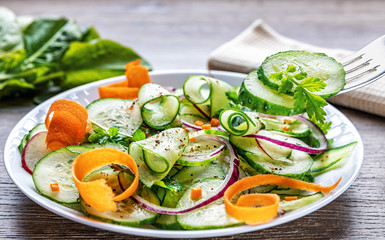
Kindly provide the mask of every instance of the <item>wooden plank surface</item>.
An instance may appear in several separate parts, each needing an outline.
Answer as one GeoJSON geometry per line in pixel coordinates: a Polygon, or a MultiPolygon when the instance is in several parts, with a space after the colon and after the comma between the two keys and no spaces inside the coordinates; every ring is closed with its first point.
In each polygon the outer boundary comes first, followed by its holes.
{"type": "MultiPolygon", "coordinates": [[[[257,18],[261,18],[283,35],[320,46],[356,50],[377,37],[385,33],[385,1],[376,0],[362,1],[303,0],[285,1],[272,0],[258,1],[204,1],[122,1],[76,1],[72,0],[60,1],[39,0],[29,1],[1,0],[0,5],[9,7],[19,15],[63,15],[75,19],[82,25],[94,25],[100,32],[103,37],[115,40],[132,47],[153,64],[154,69],[179,69],[206,68],[208,54],[218,46],[235,36],[257,18]]],[[[385,202],[384,198],[385,158],[385,122],[383,118],[349,109],[339,108],[355,125],[363,138],[365,150],[364,164],[359,176],[350,188],[335,201],[318,211],[295,221],[265,230],[241,235],[225,237],[222,239],[385,239],[385,202]]],[[[44,209],[31,201],[15,186],[7,175],[1,159],[0,167],[0,239],[87,239],[104,238],[119,239],[136,237],[101,230],[78,224],[58,216],[44,209]]],[[[0,102],[0,155],[2,160],[5,141],[11,129],[34,105],[27,99],[14,99],[0,102]]]]}

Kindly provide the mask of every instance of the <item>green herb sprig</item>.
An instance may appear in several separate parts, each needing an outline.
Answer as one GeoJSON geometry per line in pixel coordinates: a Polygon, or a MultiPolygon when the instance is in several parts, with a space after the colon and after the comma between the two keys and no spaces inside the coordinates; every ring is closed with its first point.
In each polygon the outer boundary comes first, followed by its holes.
{"type": "Polygon", "coordinates": [[[103,129],[102,128],[98,128],[94,129],[94,133],[89,136],[88,139],[90,142],[100,144],[113,143],[117,143],[122,145],[127,146],[132,142],[138,141],[146,139],[146,137],[145,133],[141,130],[140,129],[136,130],[132,137],[123,136],[119,135],[119,128],[117,127],[111,127],[113,128],[109,128],[108,133],[103,129]]]}
{"type": "Polygon", "coordinates": [[[326,100],[318,95],[313,93],[320,91],[326,87],[326,83],[319,78],[313,77],[308,77],[307,73],[299,69],[299,73],[297,73],[297,68],[293,65],[288,65],[287,70],[282,70],[279,66],[273,65],[276,72],[271,74],[269,77],[275,81],[282,81],[278,89],[278,93],[282,93],[286,94],[294,89],[294,93],[293,97],[295,100],[294,104],[294,108],[299,112],[307,112],[309,119],[315,123],[320,127],[322,131],[326,132],[331,126],[331,122],[325,122],[326,113],[323,108],[327,105],[326,100]]]}

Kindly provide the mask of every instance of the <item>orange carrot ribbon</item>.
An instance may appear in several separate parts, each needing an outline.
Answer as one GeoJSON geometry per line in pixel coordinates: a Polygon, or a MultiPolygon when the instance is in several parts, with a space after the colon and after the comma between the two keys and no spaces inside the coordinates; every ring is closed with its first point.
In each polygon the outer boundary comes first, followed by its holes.
{"type": "Polygon", "coordinates": [[[110,148],[102,148],[88,151],[79,155],[74,161],[72,165],[72,175],[76,186],[83,200],[92,207],[98,211],[104,212],[105,211],[116,211],[117,207],[115,201],[120,201],[125,199],[134,194],[138,186],[139,180],[139,174],[137,166],[133,158],[127,153],[110,148]],[[113,190],[106,183],[106,179],[100,179],[88,182],[83,182],[84,178],[90,173],[95,170],[112,163],[119,164],[128,167],[135,175],[134,181],[132,183],[125,191],[114,197],[113,190]]]}
{"type": "Polygon", "coordinates": [[[232,198],[243,191],[260,185],[277,185],[297,189],[327,193],[334,189],[338,185],[341,180],[341,177],[334,185],[327,187],[290,178],[286,177],[268,174],[270,175],[257,175],[241,179],[233,184],[226,190],[224,195],[225,205],[225,209],[230,216],[238,220],[243,221],[248,224],[253,225],[264,223],[272,219],[277,215],[280,199],[277,194],[252,194],[240,196],[235,205],[231,201],[232,198]]]}
{"type": "Polygon", "coordinates": [[[46,116],[45,121],[45,125],[48,130],[46,141],[48,149],[55,150],[66,146],[75,145],[79,143],[83,140],[85,134],[89,132],[92,126],[88,119],[88,114],[86,109],[78,103],[74,101],[63,99],[54,102],[50,107],[46,116]],[[49,117],[52,115],[52,118],[49,117]]]}
{"type": "Polygon", "coordinates": [[[142,60],[138,59],[134,61],[127,63],[125,67],[126,67],[125,76],[126,74],[126,80],[120,82],[114,83],[104,86],[98,87],[100,98],[113,98],[130,99],[134,99],[138,98],[139,88],[143,85],[151,82],[150,76],[149,76],[147,68],[141,65],[141,61],[142,60]]]}

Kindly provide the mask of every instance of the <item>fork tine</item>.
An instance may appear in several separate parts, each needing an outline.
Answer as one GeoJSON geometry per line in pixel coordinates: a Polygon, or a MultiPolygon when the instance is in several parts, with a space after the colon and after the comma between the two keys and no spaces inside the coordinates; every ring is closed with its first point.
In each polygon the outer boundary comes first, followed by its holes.
{"type": "Polygon", "coordinates": [[[347,70],[346,67],[344,67],[345,69],[346,74],[349,74],[362,68],[368,66],[373,59],[370,59],[363,62],[364,63],[359,63],[359,65],[354,66],[351,68],[347,70]]]}
{"type": "Polygon", "coordinates": [[[347,83],[344,88],[344,89],[339,92],[339,94],[343,94],[343,93],[351,91],[357,89],[373,82],[385,76],[385,70],[373,76],[366,78],[360,78],[363,76],[372,73],[370,72],[375,72],[379,65],[374,68],[368,70],[355,76],[351,77],[347,79],[347,83]],[[360,81],[353,81],[356,79],[360,79],[360,81]]]}
{"type": "MultiPolygon", "coordinates": [[[[360,54],[357,56],[355,56],[351,55],[347,57],[350,59],[345,58],[343,61],[344,63],[342,64],[344,68],[349,65],[361,59],[362,59],[362,58],[364,54],[360,54]]],[[[356,55],[355,53],[354,55],[356,55]]]]}

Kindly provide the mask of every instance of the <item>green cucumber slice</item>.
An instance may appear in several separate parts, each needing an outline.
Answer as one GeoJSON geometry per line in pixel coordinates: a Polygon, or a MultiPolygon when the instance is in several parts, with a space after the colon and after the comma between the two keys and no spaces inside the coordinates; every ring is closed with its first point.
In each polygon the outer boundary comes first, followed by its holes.
{"type": "Polygon", "coordinates": [[[263,124],[265,130],[272,130],[285,133],[294,137],[304,137],[308,136],[311,132],[310,128],[307,125],[303,124],[297,120],[287,116],[276,116],[272,117],[261,117],[260,119],[263,124]]]}
{"type": "MultiPolygon", "coordinates": [[[[199,230],[222,228],[240,225],[244,224],[243,223],[229,216],[226,212],[223,198],[221,198],[203,207],[187,213],[177,215],[177,221],[184,229],[199,230]]],[[[207,179],[201,182],[196,183],[192,187],[200,186],[202,190],[202,198],[206,198],[214,194],[217,187],[221,184],[222,180],[217,178],[212,179],[207,179]]],[[[189,207],[195,205],[197,200],[191,200],[190,195],[191,188],[185,192],[185,193],[179,201],[177,207],[189,207]]]]}
{"type": "Polygon", "coordinates": [[[91,103],[86,107],[88,114],[89,119],[91,120],[94,128],[99,127],[103,129],[107,132],[109,128],[115,127],[119,127],[119,133],[126,136],[133,136],[134,132],[139,128],[142,123],[142,119],[140,111],[140,108],[137,103],[131,100],[118,99],[112,98],[104,98],[102,99],[98,99],[91,103]]]}
{"type": "Polygon", "coordinates": [[[188,143],[189,139],[187,132],[181,128],[172,128],[161,132],[144,140],[131,143],[129,147],[129,152],[139,167],[139,173],[140,179],[146,186],[150,187],[157,181],[161,181],[169,172],[176,161],[181,155],[188,143]],[[152,163],[148,162],[151,161],[150,159],[156,160],[157,163],[152,163]],[[162,161],[169,163],[167,164],[157,164],[162,161]],[[164,165],[168,166],[166,171],[164,165]],[[151,169],[147,166],[150,164],[151,168],[151,169]]]}
{"type": "MultiPolygon", "coordinates": [[[[307,77],[314,77],[319,78],[327,84],[325,88],[318,92],[313,93],[323,97],[324,98],[330,97],[338,93],[345,85],[345,71],[341,63],[323,53],[315,53],[298,50],[290,51],[280,52],[266,58],[258,70],[258,77],[263,83],[265,85],[274,90],[278,90],[278,88],[281,83],[280,81],[275,81],[270,78],[270,75],[277,72],[276,69],[286,70],[289,65],[294,65],[298,71],[293,74],[299,73],[301,71],[307,73],[307,77]]],[[[288,93],[292,95],[294,92],[294,88],[288,93]]],[[[304,80],[299,80],[297,81],[301,82],[304,80]]]]}
{"type": "Polygon", "coordinates": [[[185,82],[183,88],[185,98],[195,105],[196,103],[199,107],[209,105],[210,107],[210,117],[214,117],[218,116],[221,110],[231,107],[230,103],[231,103],[226,94],[230,93],[234,91],[233,87],[227,83],[210,77],[198,75],[193,75],[188,78],[185,82]],[[204,88],[207,86],[209,88],[204,88]]]}
{"type": "MultiPolygon", "coordinates": [[[[132,199],[128,198],[124,200],[117,202],[117,211],[113,212],[110,211],[100,212],[94,209],[85,203],[83,199],[80,199],[80,204],[85,214],[90,217],[96,219],[106,222],[122,225],[135,227],[153,223],[159,215],[158,213],[152,212],[145,209],[137,204],[132,200],[132,199]]],[[[85,177],[84,181],[92,181],[98,179],[105,179],[108,185],[113,189],[115,194],[120,194],[122,190],[119,183],[118,176],[119,172],[114,171],[111,167],[107,166],[100,169],[94,171],[85,177]]],[[[159,205],[160,201],[154,192],[150,189],[140,184],[137,190],[137,194],[141,196],[147,200],[155,204],[159,205]]],[[[125,174],[126,177],[131,178],[128,174],[125,174]]]]}
{"type": "Polygon", "coordinates": [[[211,156],[211,152],[212,153],[219,149],[225,147],[220,143],[216,141],[210,140],[201,140],[197,139],[199,140],[195,142],[189,142],[183,154],[176,162],[176,164],[178,164],[186,166],[195,166],[199,165],[206,164],[218,158],[220,154],[217,154],[213,156],[211,156]]]}
{"type": "Polygon", "coordinates": [[[320,199],[325,195],[321,193],[317,193],[312,195],[301,197],[300,195],[298,200],[294,200],[290,201],[282,200],[279,204],[279,210],[286,211],[291,211],[305,206],[311,203],[320,199]]]}
{"type": "Polygon", "coordinates": [[[248,164],[251,167],[260,173],[268,173],[290,177],[299,179],[303,179],[305,175],[309,172],[314,160],[309,154],[299,151],[290,149],[266,142],[259,141],[263,146],[264,150],[268,152],[272,159],[263,152],[259,147],[254,138],[236,137],[231,135],[230,140],[235,147],[237,152],[248,164]]]}
{"type": "Polygon", "coordinates": [[[141,107],[141,114],[144,122],[151,127],[155,129],[163,129],[170,125],[175,119],[179,111],[179,107],[180,103],[178,97],[172,94],[164,88],[157,84],[150,83],[142,86],[139,91],[139,102],[138,102],[141,107]]]}
{"type": "Polygon", "coordinates": [[[36,165],[32,175],[35,186],[38,192],[42,195],[56,202],[63,204],[77,204],[78,202],[79,194],[72,177],[71,167],[73,160],[80,154],[72,152],[66,148],[62,148],[52,152],[48,154],[40,160],[36,165]],[[60,191],[54,192],[51,190],[50,183],[58,183],[60,191]]]}
{"type": "Polygon", "coordinates": [[[243,82],[240,89],[238,100],[239,104],[247,107],[257,112],[275,115],[289,115],[302,113],[298,111],[299,110],[294,109],[294,103],[295,101],[292,96],[284,94],[280,94],[276,91],[271,89],[263,84],[258,78],[257,71],[252,71],[246,78],[243,82]]]}
{"type": "Polygon", "coordinates": [[[353,142],[343,146],[330,149],[327,150],[321,154],[316,156],[314,160],[313,166],[311,168],[311,174],[314,175],[318,175],[325,172],[336,168],[341,166],[337,163],[343,162],[341,160],[343,159],[351,153],[357,144],[357,142],[353,142]]]}
{"type": "Polygon", "coordinates": [[[226,109],[221,112],[219,118],[222,127],[231,134],[235,136],[242,136],[250,134],[253,134],[259,130],[262,126],[257,113],[253,112],[242,111],[238,109],[226,109]]]}

